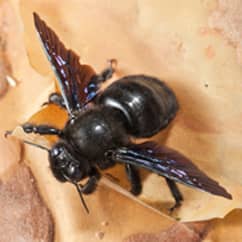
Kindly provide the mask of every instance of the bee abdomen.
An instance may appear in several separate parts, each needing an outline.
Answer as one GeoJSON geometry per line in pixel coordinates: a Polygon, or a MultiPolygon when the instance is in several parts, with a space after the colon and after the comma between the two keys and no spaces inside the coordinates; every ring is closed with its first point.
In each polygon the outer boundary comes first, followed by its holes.
{"type": "Polygon", "coordinates": [[[129,134],[137,138],[146,137],[151,137],[162,129],[165,128],[174,117],[178,109],[178,103],[174,92],[163,82],[153,77],[142,75],[134,75],[130,76],[127,76],[113,83],[98,97],[96,103],[112,107],[121,110],[126,119],[126,127],[129,134]]]}

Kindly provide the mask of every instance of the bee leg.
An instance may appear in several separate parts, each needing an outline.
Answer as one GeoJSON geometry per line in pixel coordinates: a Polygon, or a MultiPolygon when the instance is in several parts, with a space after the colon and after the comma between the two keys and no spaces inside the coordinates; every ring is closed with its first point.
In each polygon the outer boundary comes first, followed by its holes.
{"type": "Polygon", "coordinates": [[[52,92],[49,96],[48,101],[42,104],[42,106],[44,106],[50,104],[54,104],[62,108],[66,109],[66,107],[64,101],[64,100],[61,94],[54,92],[53,94],[52,92]]]}
{"type": "Polygon", "coordinates": [[[99,74],[96,74],[91,77],[91,79],[88,84],[85,88],[85,92],[87,93],[87,97],[85,102],[85,106],[87,104],[95,98],[100,92],[100,88],[101,84],[105,82],[106,80],[110,79],[115,71],[117,63],[117,61],[116,59],[112,59],[108,61],[110,65],[99,74]]]}
{"type": "Polygon", "coordinates": [[[175,205],[170,208],[170,212],[171,212],[175,211],[173,210],[181,206],[182,203],[181,202],[183,201],[183,197],[180,191],[179,190],[179,189],[174,181],[167,178],[165,178],[172,195],[175,200],[175,205]]]}
{"type": "Polygon", "coordinates": [[[83,185],[81,187],[80,191],[84,194],[90,194],[95,191],[95,190],[97,186],[97,182],[100,180],[101,176],[97,169],[95,168],[93,168],[89,174],[90,177],[89,178],[87,182],[83,185]]]}
{"type": "Polygon", "coordinates": [[[99,74],[95,76],[95,77],[99,83],[105,82],[107,80],[111,78],[116,69],[117,64],[117,60],[115,59],[110,59],[109,61],[108,59],[109,66],[105,69],[99,74]]]}
{"type": "Polygon", "coordinates": [[[34,133],[42,135],[54,135],[61,136],[62,134],[62,130],[56,128],[48,125],[35,125],[30,123],[26,123],[22,125],[22,127],[25,133],[34,133]]]}
{"type": "Polygon", "coordinates": [[[125,164],[126,174],[127,172],[128,180],[129,180],[131,184],[131,188],[130,192],[134,195],[137,196],[141,193],[142,189],[141,181],[139,173],[135,166],[129,164],[125,164]]]}
{"type": "Polygon", "coordinates": [[[90,100],[96,95],[99,90],[101,84],[105,82],[106,80],[110,79],[115,71],[117,63],[117,61],[116,59],[112,59],[107,62],[109,62],[109,66],[105,69],[99,74],[94,75],[90,81],[87,87],[87,92],[89,97],[88,100],[90,100]]]}

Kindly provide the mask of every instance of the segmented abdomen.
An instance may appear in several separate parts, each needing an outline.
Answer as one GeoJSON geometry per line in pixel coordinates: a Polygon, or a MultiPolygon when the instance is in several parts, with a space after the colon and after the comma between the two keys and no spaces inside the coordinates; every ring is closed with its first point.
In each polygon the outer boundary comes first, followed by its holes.
{"type": "Polygon", "coordinates": [[[112,84],[97,98],[96,103],[112,107],[121,110],[127,121],[127,132],[134,137],[140,138],[151,137],[162,129],[165,128],[174,117],[178,109],[178,103],[174,92],[163,82],[153,77],[142,75],[132,75],[120,79],[112,84]]]}

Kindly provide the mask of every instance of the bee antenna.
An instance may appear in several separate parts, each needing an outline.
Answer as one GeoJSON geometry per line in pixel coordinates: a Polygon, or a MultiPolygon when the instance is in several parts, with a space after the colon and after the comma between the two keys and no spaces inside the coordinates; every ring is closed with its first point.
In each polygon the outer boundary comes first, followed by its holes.
{"type": "Polygon", "coordinates": [[[73,182],[70,178],[65,175],[63,171],[62,173],[63,177],[69,182],[73,184],[73,186],[74,184],[78,192],[81,199],[81,201],[86,212],[89,214],[89,210],[86,203],[85,202],[84,197],[83,199],[82,189],[82,185],[78,184],[77,182],[73,182]]]}
{"type": "Polygon", "coordinates": [[[48,148],[35,143],[30,142],[26,140],[23,140],[24,143],[30,145],[34,146],[41,149],[45,150],[49,152],[50,150],[48,148]]]}
{"type": "Polygon", "coordinates": [[[84,200],[81,188],[81,187],[82,186],[77,183],[72,183],[75,185],[80,197],[84,208],[87,213],[89,214],[89,210],[86,203],[85,204],[85,200],[84,200]]]}
{"type": "MultiPolygon", "coordinates": [[[[35,143],[30,142],[30,141],[25,140],[21,140],[26,144],[28,144],[34,146],[38,148],[43,149],[49,152],[50,150],[48,148],[35,143]]],[[[8,138],[9,135],[12,135],[13,131],[6,131],[4,135],[5,138],[8,138]]]]}

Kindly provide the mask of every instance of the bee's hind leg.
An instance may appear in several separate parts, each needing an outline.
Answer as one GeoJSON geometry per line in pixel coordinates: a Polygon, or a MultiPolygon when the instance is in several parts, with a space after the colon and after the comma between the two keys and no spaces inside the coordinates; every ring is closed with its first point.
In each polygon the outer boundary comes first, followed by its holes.
{"type": "Polygon", "coordinates": [[[178,187],[174,181],[167,178],[165,178],[168,186],[174,199],[175,199],[175,205],[170,208],[170,212],[172,212],[177,208],[181,206],[183,199],[183,197],[178,187]]]}

